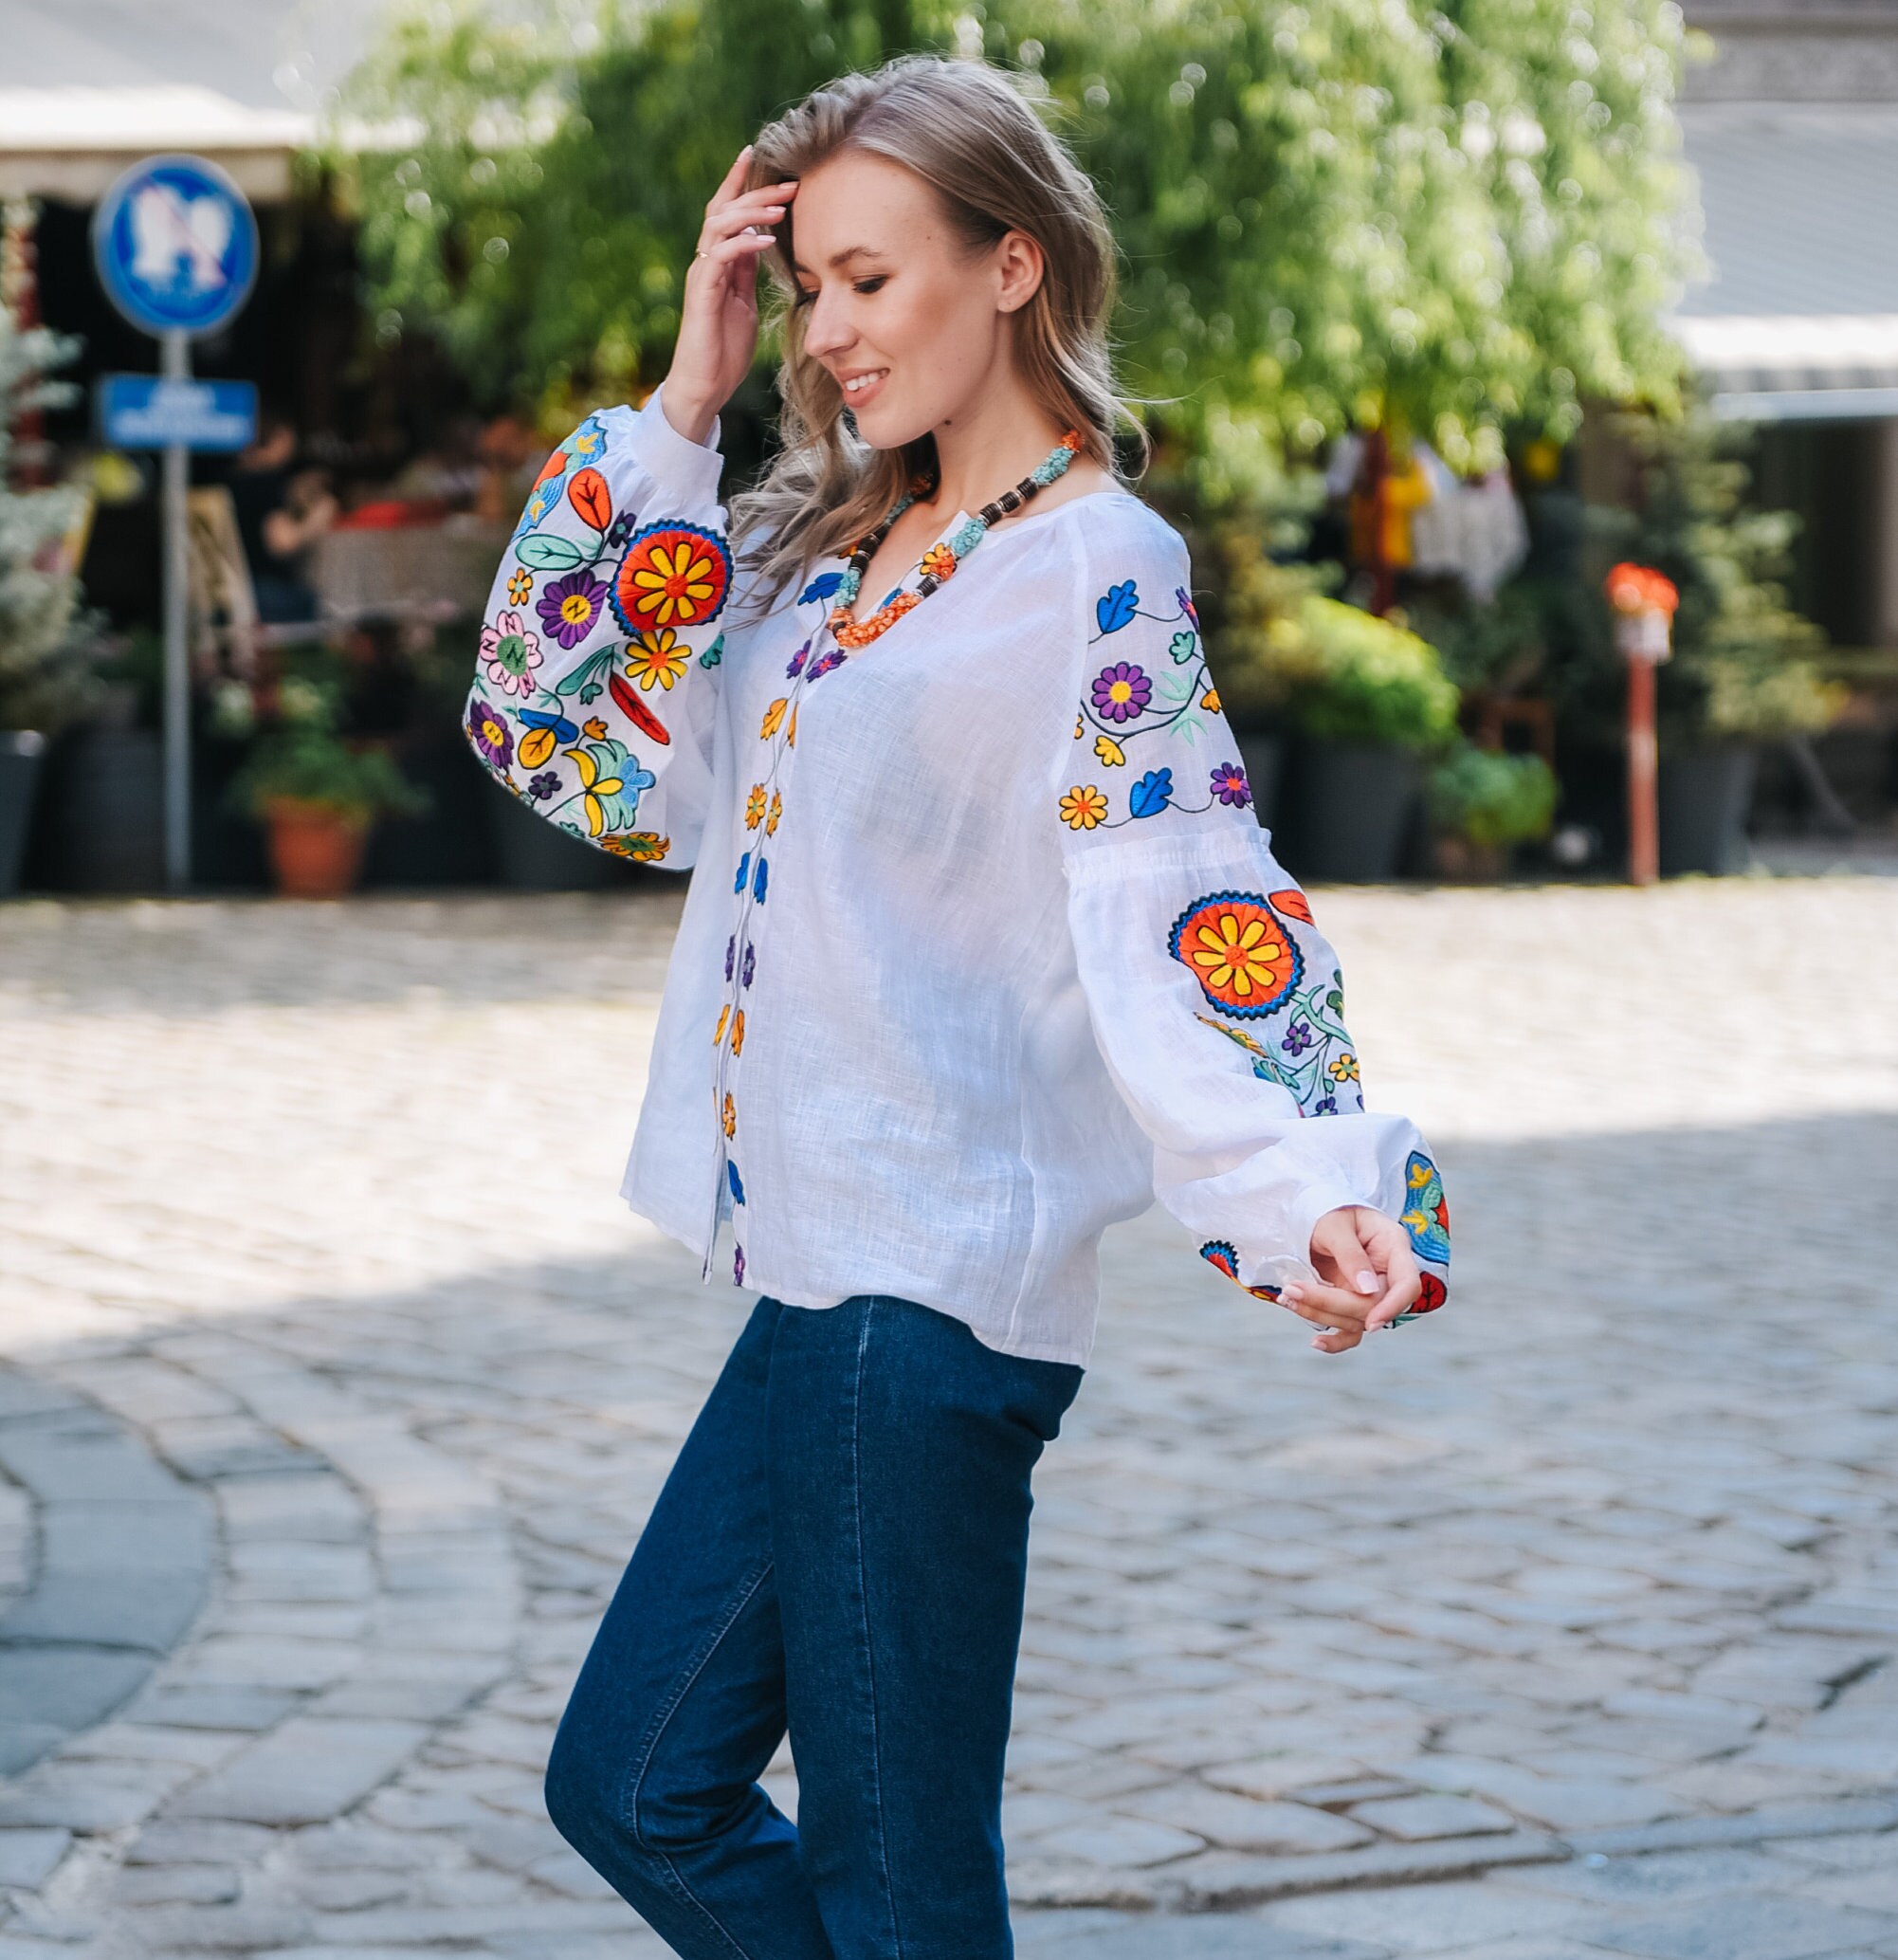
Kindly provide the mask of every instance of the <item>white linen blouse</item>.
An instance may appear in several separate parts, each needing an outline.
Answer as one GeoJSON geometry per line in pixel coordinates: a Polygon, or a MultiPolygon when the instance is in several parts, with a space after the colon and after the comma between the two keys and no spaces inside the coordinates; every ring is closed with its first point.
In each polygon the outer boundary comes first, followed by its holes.
{"type": "Polygon", "coordinates": [[[1133,493],[1100,490],[1006,523],[872,644],[848,652],[826,628],[844,557],[811,567],[762,620],[732,621],[745,590],[727,546],[719,450],[676,431],[653,396],[592,415],[549,459],[495,578],[467,710],[467,737],[491,775],[550,820],[604,849],[666,868],[692,869],[622,1193],[630,1206],[712,1263],[727,1219],[732,1280],[803,1308],[891,1293],[956,1316],[996,1350],[1085,1365],[1095,1335],[1102,1230],[1160,1200],[1195,1235],[1201,1256],[1263,1299],[1306,1276],[1312,1226],[1332,1207],[1362,1203],[1404,1219],[1426,1277],[1413,1319],[1445,1299],[1449,1241],[1441,1181],[1421,1137],[1404,1116],[1366,1112],[1335,957],[1260,826],[1206,665],[1182,539],[1133,493]]]}

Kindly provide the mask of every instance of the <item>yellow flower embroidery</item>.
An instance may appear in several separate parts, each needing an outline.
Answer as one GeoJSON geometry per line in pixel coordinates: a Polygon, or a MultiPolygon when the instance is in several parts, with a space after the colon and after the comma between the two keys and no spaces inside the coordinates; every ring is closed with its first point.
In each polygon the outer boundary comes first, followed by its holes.
{"type": "Polygon", "coordinates": [[[727,1092],[724,1098],[722,1109],[722,1124],[724,1136],[729,1140],[735,1136],[736,1121],[734,1097],[727,1092]]]}
{"type": "Polygon", "coordinates": [[[765,792],[762,784],[754,784],[748,795],[744,822],[747,830],[755,830],[763,819],[765,809],[765,792]]]}
{"type": "Polygon", "coordinates": [[[767,740],[775,734],[783,722],[788,704],[787,698],[778,698],[769,705],[764,715],[760,729],[760,740],[767,740]]]}
{"type": "Polygon", "coordinates": [[[1210,712],[1220,712],[1221,703],[1216,687],[1209,687],[1205,694],[1201,697],[1200,706],[1210,712]]]}
{"type": "Polygon", "coordinates": [[[600,837],[606,827],[606,812],[599,798],[615,796],[624,789],[623,778],[602,777],[593,757],[585,749],[574,748],[565,752],[575,762],[583,792],[583,805],[592,837],[600,837]]]}
{"type": "Polygon", "coordinates": [[[797,711],[794,707],[791,715],[790,724],[787,733],[787,744],[794,748],[796,736],[797,711]]]}
{"type": "Polygon", "coordinates": [[[1360,1080],[1359,1064],[1353,1054],[1346,1053],[1328,1064],[1328,1072],[1341,1084],[1348,1080],[1360,1080]]]}
{"type": "Polygon", "coordinates": [[[731,1051],[734,1056],[740,1055],[743,1042],[745,1020],[744,1009],[739,1008],[733,1018],[731,1051]]]}
{"type": "Polygon", "coordinates": [[[1116,766],[1125,764],[1125,756],[1122,747],[1107,735],[1098,735],[1094,744],[1094,753],[1104,765],[1116,766]]]}
{"type": "Polygon", "coordinates": [[[1084,724],[1083,717],[1078,714],[1074,732],[1074,739],[1078,741],[1084,736],[1084,724]]]}
{"type": "Polygon", "coordinates": [[[510,602],[517,607],[524,606],[531,596],[533,584],[531,573],[520,568],[510,578],[507,589],[510,602]]]}
{"type": "Polygon", "coordinates": [[[765,826],[767,835],[774,835],[779,822],[782,807],[781,793],[774,792],[771,799],[769,812],[765,826]]]}
{"type": "Polygon", "coordinates": [[[629,647],[628,677],[638,681],[642,691],[649,691],[656,681],[667,692],[689,665],[690,649],[678,647],[676,633],[669,626],[635,633],[629,647]]]}
{"type": "Polygon", "coordinates": [[[588,720],[583,725],[583,731],[590,740],[604,740],[608,733],[608,725],[602,718],[594,717],[588,720]]]}
{"type": "MultiPolygon", "coordinates": [[[[651,546],[648,566],[630,568],[630,585],[636,589],[633,605],[641,614],[654,615],[661,624],[676,615],[688,621],[697,617],[718,590],[718,562],[696,541],[684,539],[669,551],[662,541],[651,546]]],[[[622,573],[622,592],[627,577],[622,573]]]]}
{"type": "Polygon", "coordinates": [[[721,1006],[714,1036],[714,1045],[717,1046],[722,1040],[730,1009],[728,1004],[721,1006]]]}
{"type": "Polygon", "coordinates": [[[1096,787],[1076,785],[1061,797],[1059,803],[1060,814],[1065,821],[1074,830],[1092,829],[1104,820],[1108,806],[1106,797],[1096,787]]]}

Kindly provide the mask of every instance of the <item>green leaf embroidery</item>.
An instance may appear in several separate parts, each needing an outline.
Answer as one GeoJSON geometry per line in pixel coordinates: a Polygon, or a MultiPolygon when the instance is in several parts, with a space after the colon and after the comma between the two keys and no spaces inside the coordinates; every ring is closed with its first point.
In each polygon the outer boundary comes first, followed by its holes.
{"type": "Polygon", "coordinates": [[[588,556],[575,540],[553,534],[532,534],[519,540],[515,553],[522,564],[538,571],[564,572],[575,569],[588,561],[588,556]]]}
{"type": "Polygon", "coordinates": [[[1172,636],[1169,649],[1173,661],[1177,664],[1183,664],[1192,659],[1196,651],[1197,636],[1191,631],[1181,631],[1172,636]]]}
{"type": "Polygon", "coordinates": [[[577,695],[582,704],[589,704],[597,698],[622,650],[617,648],[597,650],[557,684],[554,692],[563,697],[577,695]]]}
{"type": "Polygon", "coordinates": [[[699,665],[707,669],[720,665],[724,635],[721,632],[710,646],[699,656],[699,665]]]}

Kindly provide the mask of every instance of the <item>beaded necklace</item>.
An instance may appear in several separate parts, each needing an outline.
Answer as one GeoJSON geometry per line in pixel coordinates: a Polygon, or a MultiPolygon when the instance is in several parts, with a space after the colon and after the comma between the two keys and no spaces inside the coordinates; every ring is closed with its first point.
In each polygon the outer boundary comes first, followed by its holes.
{"type": "Polygon", "coordinates": [[[859,593],[866,569],[894,522],[928,485],[925,479],[917,478],[878,526],[854,546],[836,590],[836,603],[827,621],[836,643],[852,650],[869,644],[952,576],[983,537],[991,524],[1023,507],[1037,492],[1064,473],[1084,444],[1080,431],[1069,428],[1050,453],[1016,485],[984,505],[944,540],[933,546],[921,560],[922,575],[914,591],[900,591],[862,623],[853,619],[849,610],[859,593]]]}

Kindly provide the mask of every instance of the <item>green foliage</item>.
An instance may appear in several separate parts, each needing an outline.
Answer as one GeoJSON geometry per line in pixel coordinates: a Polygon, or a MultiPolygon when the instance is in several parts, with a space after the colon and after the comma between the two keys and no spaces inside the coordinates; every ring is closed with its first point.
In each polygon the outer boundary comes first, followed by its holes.
{"type": "Polygon", "coordinates": [[[1823,681],[1816,663],[1828,644],[1821,629],[1788,607],[1784,585],[1798,521],[1792,513],[1751,510],[1744,504],[1752,474],[1742,454],[1749,436],[1743,426],[1719,421],[1697,397],[1677,422],[1626,414],[1615,418],[1618,431],[1633,452],[1640,480],[1636,512],[1598,512],[1594,522],[1602,548],[1658,569],[1673,581],[1681,596],[1673,629],[1673,657],[1658,669],[1657,703],[1663,742],[1681,747],[1820,731],[1838,714],[1843,690],[1823,681]]]}
{"type": "Polygon", "coordinates": [[[1545,838],[1552,826],[1558,797],[1557,778],[1539,755],[1501,753],[1463,742],[1433,768],[1428,782],[1428,798],[1433,817],[1439,827],[1481,847],[1500,847],[1545,838]]]}
{"type": "Polygon", "coordinates": [[[1330,742],[1433,749],[1455,734],[1458,691],[1443,673],[1434,650],[1418,636],[1360,610],[1307,590],[1259,628],[1228,632],[1225,664],[1215,669],[1223,704],[1236,698],[1243,721],[1276,715],[1290,722],[1309,738],[1330,742]]]}
{"type": "Polygon", "coordinates": [[[259,724],[252,696],[243,683],[230,684],[214,705],[214,723],[224,734],[253,734],[251,749],[228,792],[233,808],[262,817],[277,799],[317,804],[366,823],[380,815],[422,814],[430,805],[428,794],[408,782],[390,755],[379,747],[351,744],[338,734],[338,693],[333,682],[293,675],[275,688],[271,713],[259,724]]]}
{"type": "Polygon", "coordinates": [[[46,378],[75,357],[79,342],[41,329],[22,330],[8,308],[0,305],[0,728],[50,731],[83,710],[96,688],[89,657],[97,623],[81,611],[79,577],[59,565],[60,546],[82,508],[82,493],[69,489],[17,489],[12,486],[22,418],[35,408],[55,406],[71,398],[71,386],[46,378]]]}
{"type": "Polygon", "coordinates": [[[703,200],[757,125],[834,73],[915,48],[975,49],[1024,70],[1108,199],[1126,265],[1118,337],[1129,386],[1167,397],[1204,504],[1271,473],[1279,455],[1379,412],[1427,434],[1454,467],[1493,464],[1512,419],[1571,432],[1581,394],[1672,400],[1677,357],[1654,321],[1681,267],[1666,219],[1678,194],[1670,102],[1680,53],[1679,11],[1665,0],[995,0],[973,16],[922,1],[701,0],[514,24],[473,0],[411,3],[347,89],[333,152],[361,201],[369,284],[383,336],[427,325],[488,394],[615,392],[663,372],[703,200]],[[389,148],[345,139],[366,128],[389,148]]]}

